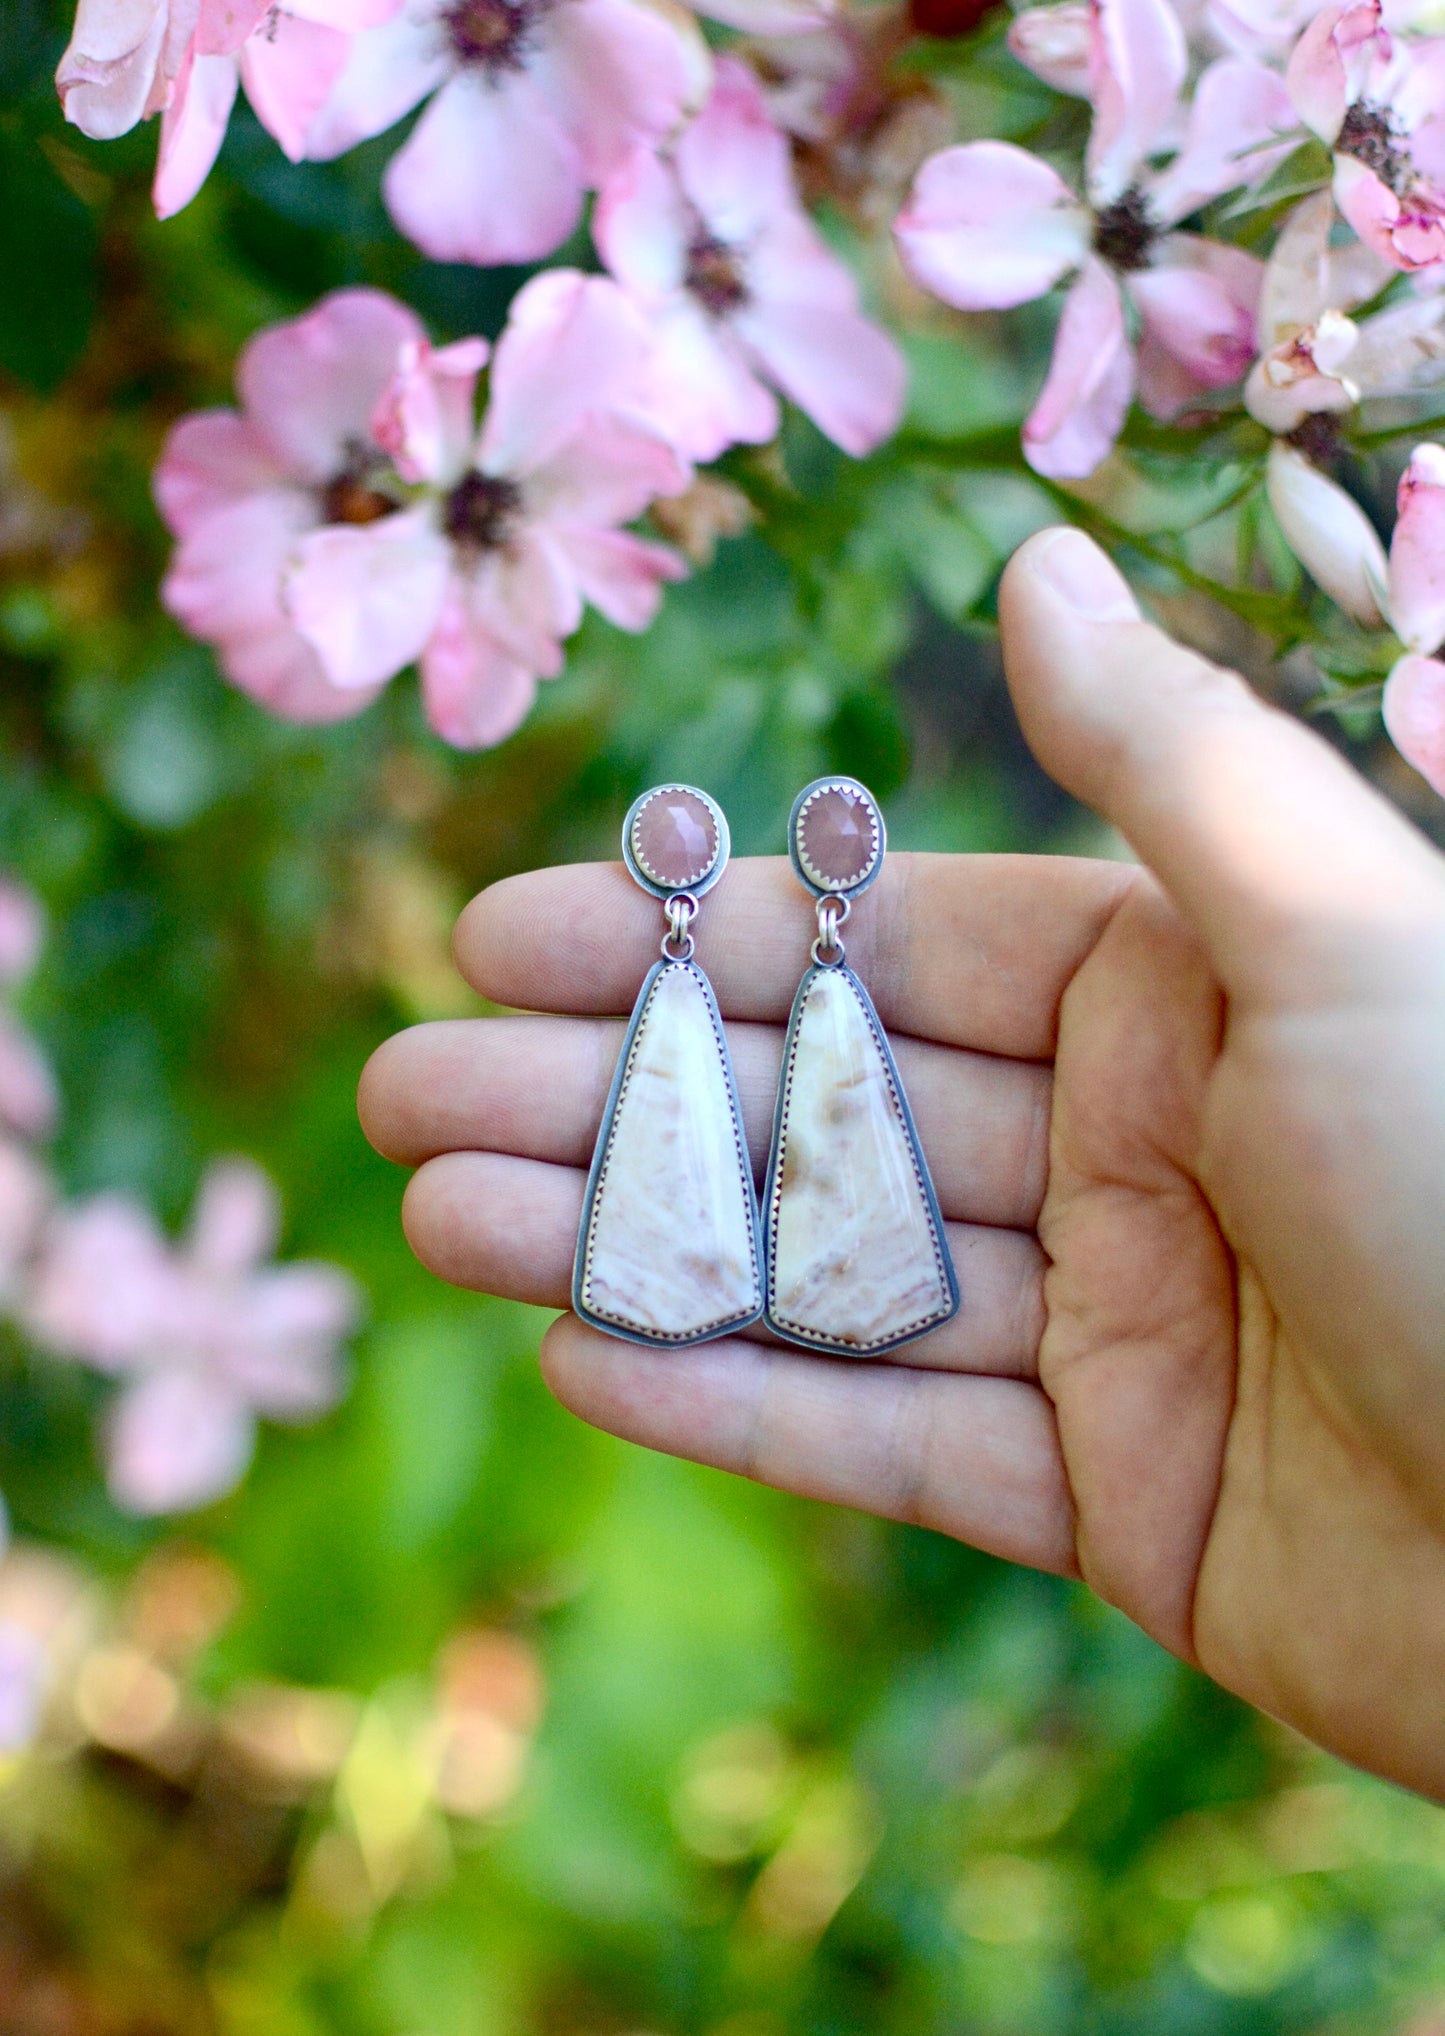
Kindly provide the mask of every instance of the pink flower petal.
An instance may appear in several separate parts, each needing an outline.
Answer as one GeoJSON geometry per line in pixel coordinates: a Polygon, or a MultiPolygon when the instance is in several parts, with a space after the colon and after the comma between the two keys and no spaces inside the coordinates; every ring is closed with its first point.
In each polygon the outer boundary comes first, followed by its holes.
{"type": "Polygon", "coordinates": [[[228,1306],[224,1335],[218,1350],[218,1371],[247,1406],[273,1420],[310,1421],[338,1403],[346,1384],[336,1345],[355,1329],[362,1312],[362,1296],[355,1282],[338,1267],[317,1263],[296,1262],[255,1273],[245,1281],[228,1306]]]}
{"type": "Polygon", "coordinates": [[[517,659],[474,622],[463,589],[454,580],[437,627],[421,661],[422,696],[428,722],[444,740],[463,750],[492,747],[510,735],[526,716],[536,695],[536,676],[523,661],[517,659]]]}
{"type": "Polygon", "coordinates": [[[675,176],[653,150],[640,147],[630,152],[600,190],[592,218],[592,234],[601,259],[617,280],[646,303],[656,302],[682,287],[690,233],[689,212],[675,176]]]}
{"type": "Polygon", "coordinates": [[[56,84],[65,118],[95,140],[110,140],[128,131],[147,113],[166,38],[168,11],[166,0],[80,0],[71,40],[57,68],[56,84]]]}
{"type": "Polygon", "coordinates": [[[1429,656],[1445,644],[1445,449],[1431,442],[1417,446],[1399,484],[1397,520],[1389,553],[1389,603],[1392,626],[1410,651],[1429,656]]]}
{"type": "Polygon", "coordinates": [[[1363,164],[1353,158],[1341,156],[1335,158],[1334,196],[1342,214],[1367,246],[1397,269],[1411,271],[1428,268],[1445,261],[1445,202],[1423,188],[1405,203],[1363,164]]]}
{"type": "Polygon", "coordinates": [[[1058,4],[1031,6],[1014,17],[1007,34],[1008,47],[1015,58],[1051,88],[1068,96],[1090,98],[1092,69],[1091,7],[1082,0],[1058,0],[1058,4]]]}
{"type": "Polygon", "coordinates": [[[328,160],[389,129],[445,81],[455,67],[449,43],[434,6],[408,4],[384,24],[353,36],[344,69],[308,128],[305,153],[313,159],[328,160]]]}
{"type": "Polygon", "coordinates": [[[216,643],[277,626],[286,621],[278,600],[282,573],[300,536],[316,519],[316,505],[299,490],[275,490],[246,496],[202,518],[182,535],[161,588],[162,603],[192,635],[216,643]]]}
{"type": "Polygon", "coordinates": [[[647,419],[687,460],[710,461],[733,443],[767,443],[776,436],[781,421],[778,401],[753,370],[741,341],[724,325],[712,320],[689,298],[679,295],[672,304],[655,314],[647,419]]]}
{"type": "Polygon", "coordinates": [[[853,457],[863,457],[896,430],[902,414],[906,385],[906,367],[894,340],[858,312],[775,300],[761,302],[738,316],[735,326],[760,358],[772,379],[834,442],[853,457]]]}
{"type": "Polygon", "coordinates": [[[1123,424],[1134,387],[1134,367],[1125,330],[1122,300],[1114,277],[1097,258],[1090,257],[1066,298],[1046,382],[1023,430],[1024,455],[1032,467],[1046,477],[1062,479],[1082,478],[1093,472],[1112,447],[1123,424]]]}
{"type": "Polygon", "coordinates": [[[443,86],[385,172],[382,191],[394,222],[431,259],[486,264],[536,262],[552,252],[571,232],[580,216],[584,175],[581,153],[526,70],[488,77],[460,71],[443,86]]]}
{"type": "Polygon", "coordinates": [[[1307,26],[1290,57],[1285,76],[1286,89],[1299,118],[1328,145],[1335,142],[1350,104],[1358,97],[1370,59],[1389,50],[1378,0],[1344,0],[1344,4],[1325,7],[1307,26]]]}
{"type": "Polygon", "coordinates": [[[493,639],[501,649],[535,675],[552,677],[563,667],[562,640],[574,633],[581,620],[584,605],[574,575],[556,549],[526,526],[506,549],[486,554],[467,571],[467,603],[474,627],[493,639]]]}
{"type": "Polygon", "coordinates": [[[1316,582],[1344,611],[1368,627],[1380,626],[1387,579],[1386,555],[1364,512],[1346,493],[1292,448],[1277,440],[1270,451],[1267,469],[1267,495],[1288,545],[1316,582]]]}
{"type": "Polygon", "coordinates": [[[1398,661],[1385,683],[1382,706],[1385,727],[1395,747],[1441,796],[1445,798],[1445,665],[1435,659],[1411,654],[1398,661]]]}
{"type": "Polygon", "coordinates": [[[229,1494],[244,1477],[255,1449],[255,1419],[224,1385],[183,1369],[164,1369],[127,1387],[113,1407],[106,1450],[109,1488],[116,1505],[141,1518],[193,1510],[229,1494]]]}
{"type": "Polygon", "coordinates": [[[59,1095],[48,1061],[30,1035],[7,1013],[0,1010],[0,1126],[31,1140],[44,1138],[54,1130],[59,1114],[59,1095]]]}
{"type": "Polygon", "coordinates": [[[403,481],[451,487],[469,466],[476,433],[475,402],[477,378],[491,351],[484,339],[470,338],[436,350],[427,341],[407,342],[401,350],[397,370],[379,401],[371,421],[371,435],[392,458],[403,481]]]}
{"type": "Polygon", "coordinates": [[[13,1140],[0,1139],[0,1295],[8,1304],[15,1294],[17,1279],[38,1238],[54,1192],[47,1172],[26,1148],[13,1140]]]}
{"type": "Polygon", "coordinates": [[[546,458],[593,416],[635,410],[647,396],[651,345],[650,325],[635,303],[609,278],[558,268],[533,277],[514,299],[493,360],[487,412],[478,447],[479,463],[491,474],[523,475],[546,458]]]}
{"type": "Polygon", "coordinates": [[[410,310],[380,290],[348,289],[331,293],[302,317],[264,330],[249,342],[240,356],[236,378],[245,411],[285,464],[297,476],[322,488],[346,467],[356,445],[368,442],[371,417],[397,366],[402,346],[426,339],[423,327],[410,310]]]}
{"type": "Polygon", "coordinates": [[[1332,194],[1325,189],[1304,199],[1287,215],[1268,261],[1260,299],[1261,344],[1267,349],[1291,338],[1303,327],[1311,326],[1326,309],[1347,310],[1350,306],[1332,302],[1330,295],[1330,239],[1335,216],[1332,194]]]}
{"type": "Polygon", "coordinates": [[[435,525],[430,505],[421,504],[365,526],[328,526],[308,533],[298,542],[283,583],[282,603],[297,630],[314,649],[327,677],[336,686],[369,688],[381,685],[420,656],[440,612],[449,566],[449,548],[435,525]]]}
{"type": "Polygon", "coordinates": [[[1179,233],[1162,243],[1157,265],[1129,277],[1128,289],[1144,321],[1158,343],[1178,360],[1202,391],[1239,382],[1251,366],[1257,351],[1255,311],[1264,265],[1241,250],[1179,233]]]}
{"type": "Polygon", "coordinates": [[[287,11],[293,15],[340,31],[350,36],[385,25],[400,13],[403,0],[288,0],[287,11]]]}
{"type": "Polygon", "coordinates": [[[176,80],[173,97],[162,116],[160,142],[152,193],[155,212],[159,219],[171,217],[189,203],[203,185],[221,147],[238,85],[238,63],[232,56],[190,56],[176,80]]]}
{"type": "Polygon", "coordinates": [[[1095,114],[1086,156],[1087,185],[1091,201],[1100,208],[1116,201],[1134,184],[1147,157],[1158,150],[1174,113],[1187,70],[1187,49],[1182,29],[1169,0],[1096,0],[1094,15],[1093,93],[1095,114]]]}
{"type": "Polygon", "coordinates": [[[47,1227],[39,1261],[25,1297],[24,1324],[42,1346],[111,1374],[134,1369],[154,1360],[175,1314],[177,1279],[165,1241],[146,1209],[121,1195],[107,1195],[56,1213],[47,1227]]]}
{"type": "Polygon", "coordinates": [[[717,62],[714,88],[706,106],[685,131],[676,148],[675,161],[682,188],[710,232],[727,243],[740,243],[767,227],[779,208],[797,205],[788,141],[770,119],[755,75],[736,59],[724,58],[717,62]]]}
{"type": "Polygon", "coordinates": [[[273,0],[201,0],[196,13],[195,46],[199,55],[208,56],[236,54],[248,37],[256,31],[265,20],[273,0]]]}
{"type": "Polygon", "coordinates": [[[981,142],[944,150],[924,163],[894,230],[904,267],[921,287],[961,310],[1011,308],[1043,294],[1086,257],[1092,232],[1088,214],[1056,173],[1039,159],[1005,142],[981,142]]]}
{"type": "Polygon", "coordinates": [[[561,549],[585,599],[617,627],[637,634],[649,627],[658,612],[663,584],[688,577],[687,563],[673,550],[620,531],[570,527],[553,530],[550,540],[561,549]]]}
{"type": "Polygon", "coordinates": [[[268,1174],[255,1163],[242,1159],[213,1161],[203,1178],[192,1213],[185,1256],[194,1267],[212,1276],[242,1274],[274,1253],[279,1239],[281,1220],[280,1198],[268,1174]]]}
{"type": "Polygon", "coordinates": [[[1297,131],[1297,120],[1278,74],[1263,64],[1225,58],[1209,66],[1196,84],[1183,146],[1170,165],[1151,185],[1151,213],[1163,225],[1186,217],[1212,199],[1242,186],[1252,187],[1263,181],[1297,146],[1294,138],[1266,147],[1271,138],[1297,131]]]}
{"type": "Polygon", "coordinates": [[[562,522],[605,528],[634,520],[657,496],[681,493],[690,478],[673,449],[659,437],[619,419],[602,416],[594,418],[528,474],[524,495],[529,516],[535,523],[562,522]]]}
{"type": "Polygon", "coordinates": [[[637,141],[659,143],[678,125],[685,110],[693,70],[684,41],[690,25],[680,11],[676,20],[635,0],[570,0],[548,19],[547,32],[529,67],[537,88],[576,147],[583,180],[594,185],[614,170],[637,141]]]}
{"type": "Polygon", "coordinates": [[[153,477],[154,494],[161,513],[173,535],[183,536],[206,516],[231,505],[236,497],[276,488],[285,482],[284,472],[270,447],[255,427],[232,411],[216,410],[183,416],[169,433],[153,477]]]}
{"type": "Polygon", "coordinates": [[[34,894],[26,886],[0,874],[0,988],[8,988],[26,980],[37,965],[44,938],[45,924],[43,911],[34,894]]]}
{"type": "Polygon", "coordinates": [[[373,703],[380,689],[342,688],[331,685],[311,647],[288,623],[281,623],[228,639],[218,647],[218,660],[226,677],[240,690],[283,719],[303,725],[325,725],[360,715],[373,703]]]}
{"type": "Polygon", "coordinates": [[[338,30],[278,11],[271,26],[245,43],[240,54],[241,76],[249,102],[261,122],[292,162],[300,161],[306,152],[307,132],[340,75],[348,55],[349,38],[338,30]]]}
{"type": "Polygon", "coordinates": [[[1435,388],[1442,379],[1442,366],[1445,362],[1445,293],[1437,292],[1405,298],[1368,318],[1358,327],[1358,341],[1348,360],[1347,372],[1363,396],[1404,395],[1435,388]]]}

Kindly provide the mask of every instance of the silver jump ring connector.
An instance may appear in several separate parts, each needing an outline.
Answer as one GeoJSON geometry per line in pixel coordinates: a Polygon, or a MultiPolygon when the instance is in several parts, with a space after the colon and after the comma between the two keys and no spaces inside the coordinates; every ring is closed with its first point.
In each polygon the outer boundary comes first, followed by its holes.
{"type": "Polygon", "coordinates": [[[837,931],[849,916],[851,908],[849,898],[835,894],[829,894],[819,898],[816,906],[818,934],[812,945],[811,954],[815,964],[828,967],[841,965],[845,958],[845,946],[837,931]]]}
{"type": "Polygon", "coordinates": [[[682,892],[671,895],[665,902],[667,929],[661,944],[662,955],[667,961],[684,962],[692,960],[695,944],[689,929],[691,922],[698,910],[698,899],[690,893],[682,892]]]}

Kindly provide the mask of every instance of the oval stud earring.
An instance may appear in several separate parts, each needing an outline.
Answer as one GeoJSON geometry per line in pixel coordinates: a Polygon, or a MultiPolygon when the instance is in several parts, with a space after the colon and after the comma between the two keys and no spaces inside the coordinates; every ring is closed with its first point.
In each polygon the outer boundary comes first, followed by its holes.
{"type": "Polygon", "coordinates": [[[887,840],[882,813],[870,792],[853,778],[832,777],[815,780],[798,795],[789,824],[789,850],[795,871],[817,902],[817,938],[793,1005],[785,1046],[765,1196],[766,1322],[780,1337],[836,1355],[870,1357],[924,1334],[955,1315],[960,1297],[939,1207],[888,1041],[865,987],[846,963],[841,930],[854,901],[875,882],[883,866],[887,840]]]}
{"type": "Polygon", "coordinates": [[[736,1331],[758,1320],[764,1307],[760,1224],[735,1083],[715,993],[695,958],[691,927],[704,894],[719,881],[729,857],[729,833],[721,807],[695,787],[667,784],[647,792],[631,806],[623,826],[622,853],[633,880],[665,906],[661,954],[641,986],[609,1093],[588,1181],[574,1270],[573,1306],[580,1318],[607,1333],[641,1343],[686,1346],[736,1331]]]}

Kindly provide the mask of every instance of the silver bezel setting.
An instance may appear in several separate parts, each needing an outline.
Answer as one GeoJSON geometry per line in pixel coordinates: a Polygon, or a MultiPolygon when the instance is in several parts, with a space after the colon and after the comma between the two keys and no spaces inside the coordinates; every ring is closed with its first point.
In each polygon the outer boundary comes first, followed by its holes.
{"type": "Polygon", "coordinates": [[[874,883],[881,872],[886,852],[886,827],[880,804],[870,790],[856,779],[843,775],[832,775],[814,780],[803,788],[794,802],[788,826],[788,850],[795,872],[806,888],[815,896],[838,896],[850,899],[860,895],[874,883]],[[807,810],[822,793],[832,790],[857,793],[866,804],[872,818],[875,834],[872,857],[862,875],[850,882],[827,878],[808,861],[802,843],[802,821],[807,810]]]}
{"type": "Polygon", "coordinates": [[[650,788],[636,799],[627,811],[622,828],[622,852],[629,874],[644,891],[662,900],[685,894],[697,899],[713,888],[722,876],[730,856],[730,834],[726,818],[721,808],[713,798],[696,786],[679,782],[668,782],[650,788]],[[650,873],[642,861],[633,839],[635,825],[643,810],[654,798],[670,792],[685,792],[703,803],[712,817],[716,832],[716,849],[711,863],[696,881],[680,884],[666,884],[650,873]]]}

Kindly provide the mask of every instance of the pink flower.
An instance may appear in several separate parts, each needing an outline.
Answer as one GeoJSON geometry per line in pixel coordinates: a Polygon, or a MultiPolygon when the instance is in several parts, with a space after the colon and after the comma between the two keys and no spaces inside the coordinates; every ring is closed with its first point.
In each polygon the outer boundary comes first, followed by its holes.
{"type": "Polygon", "coordinates": [[[1289,61],[1285,83],[1299,115],[1335,152],[1334,189],[1339,208],[1361,239],[1398,269],[1414,270],[1445,260],[1445,38],[1409,42],[1385,27],[1380,0],[1346,0],[1319,13],[1303,33],[1289,61]]]}
{"type": "Polygon", "coordinates": [[[60,61],[55,79],[65,117],[93,139],[118,138],[145,116],[163,110],[197,27],[198,0],[80,0],[71,39],[60,61]]]}
{"type": "Polygon", "coordinates": [[[1347,314],[1379,292],[1397,273],[1371,248],[1357,240],[1340,249],[1330,244],[1335,208],[1328,189],[1303,201],[1287,219],[1266,268],[1259,319],[1262,354],[1245,383],[1245,404],[1252,415],[1276,434],[1296,433],[1308,418],[1347,414],[1363,401],[1416,394],[1445,380],[1445,294],[1413,287],[1384,309],[1358,322],[1347,314]]]}
{"type": "Polygon", "coordinates": [[[102,1196],[51,1218],[25,1304],[25,1323],[44,1346],[126,1381],[112,1411],[107,1443],[109,1483],[117,1504],[140,1515],[188,1510],[224,1495],[243,1477],[254,1449],[257,1415],[288,1422],[311,1420],[332,1406],[343,1389],[337,1346],[354,1327],[361,1309],[355,1284],[339,1269],[316,1262],[266,1267],[279,1227],[279,1206],[267,1176],[247,1161],[215,1163],[203,1181],[188,1236],[180,1246],[169,1244],[144,1207],[120,1195],[102,1196]]]}
{"type": "Polygon", "coordinates": [[[1407,650],[1387,678],[1382,704],[1385,726],[1397,748],[1441,796],[1445,796],[1445,665],[1434,655],[1445,643],[1445,448],[1428,443],[1417,446],[1399,485],[1397,521],[1389,559],[1389,601],[1393,626],[1407,650]]]}
{"type": "Polygon", "coordinates": [[[1396,524],[1387,558],[1375,531],[1356,503],[1296,450],[1278,442],[1271,450],[1268,473],[1269,498],[1288,542],[1322,589],[1355,619],[1373,628],[1388,620],[1405,649],[1386,680],[1382,705],[1386,728],[1399,751],[1445,797],[1445,666],[1435,654],[1445,645],[1445,448],[1429,442],[1416,447],[1399,485],[1396,524]]]}
{"type": "Polygon", "coordinates": [[[220,150],[239,84],[259,119],[293,162],[305,155],[307,132],[342,73],[354,34],[387,20],[401,0],[262,0],[206,0],[199,28],[182,57],[165,101],[153,195],[157,216],[167,218],[188,204],[203,184],[220,150]]]}
{"type": "Polygon", "coordinates": [[[237,371],[245,413],[204,413],[175,427],[156,476],[158,500],[180,543],[162,595],[191,632],[216,644],[231,679],[289,718],[322,719],[357,711],[400,669],[419,660],[428,718],[445,739],[467,748],[499,742],[524,718],[539,679],[562,669],[562,647],[589,601],[618,626],[639,631],[654,617],[662,583],[685,572],[677,554],[621,530],[659,494],[680,492],[689,478],[674,452],[639,418],[650,337],[640,314],[611,280],[551,270],[517,295],[492,366],[489,405],[478,435],[474,392],[488,349],[480,339],[434,351],[413,314],[377,292],[343,292],[250,342],[237,371]]]}
{"type": "Polygon", "coordinates": [[[192,634],[215,645],[227,678],[276,713],[301,722],[327,722],[362,712],[377,688],[337,689],[282,605],[283,575],[301,536],[328,522],[361,522],[395,513],[404,491],[382,492],[391,467],[372,430],[373,415],[404,347],[423,344],[425,332],[411,311],[379,291],[334,292],[301,318],[262,331],[241,352],[236,377],[242,411],[211,411],[184,418],[173,428],[156,471],[154,490],[163,516],[179,543],[160,592],[165,605],[192,634]]]}
{"type": "Polygon", "coordinates": [[[961,310],[1003,309],[1030,301],[1074,273],[1045,389],[1024,428],[1025,455],[1038,472],[1058,478],[1079,478],[1097,467],[1121,429],[1138,377],[1141,399],[1156,415],[1171,416],[1200,393],[1237,382],[1253,360],[1260,265],[1244,252],[1169,230],[1211,198],[1265,177],[1289,145],[1267,146],[1293,119],[1278,78],[1260,64],[1224,58],[1207,68],[1196,88],[1181,142],[1173,143],[1187,58],[1183,35],[1167,0],[1101,0],[1094,13],[1091,79],[1094,118],[1086,160],[1087,202],[1076,196],[1049,165],[1008,143],[986,141],[945,150],[925,164],[895,230],[904,263],[918,284],[961,310]],[[1126,327],[1125,294],[1138,313],[1143,335],[1137,371],[1126,327]],[[1162,170],[1151,167],[1151,158],[1173,146],[1176,152],[1162,170]]]}
{"type": "Polygon", "coordinates": [[[54,1193],[48,1174],[28,1148],[14,1140],[0,1136],[0,1305],[8,1309],[20,1289],[24,1273],[54,1193]]]}
{"type": "Polygon", "coordinates": [[[616,284],[561,269],[537,276],[517,296],[492,364],[488,406],[479,436],[472,425],[472,391],[482,354],[407,348],[377,412],[377,431],[402,473],[424,486],[422,497],[395,516],[362,527],[318,529],[297,543],[286,577],[285,603],[334,687],[373,687],[416,659],[429,721],[444,738],[462,748],[501,741],[526,716],[538,679],[561,671],[563,639],[575,631],[588,601],[618,627],[639,632],[652,621],[663,585],[687,570],[675,552],[621,530],[658,495],[679,493],[690,478],[672,450],[637,418],[649,346],[645,326],[616,284]]]}
{"type": "Polygon", "coordinates": [[[56,75],[65,117],[96,139],[114,139],[151,113],[163,115],[153,199],[159,216],[168,217],[189,202],[205,180],[223,140],[238,84],[243,83],[256,115],[294,161],[301,156],[305,131],[341,73],[353,32],[385,22],[401,0],[194,0],[80,0],[74,32],[56,75]]]}
{"type": "MultiPolygon", "coordinates": [[[[49,1064],[32,1037],[11,1012],[0,1005],[0,1132],[7,1131],[27,1140],[43,1138],[53,1129],[58,1109],[58,1097],[49,1064]]],[[[43,915],[33,895],[13,881],[0,877],[0,993],[20,987],[33,971],[43,939],[43,915]]]]}
{"type": "Polygon", "coordinates": [[[326,159],[386,130],[429,94],[435,95],[384,175],[383,194],[396,225],[433,259],[483,264],[531,262],[550,254],[578,224],[584,191],[601,184],[634,145],[655,145],[671,132],[700,93],[707,52],[679,9],[675,16],[634,0],[406,0],[392,21],[357,40],[335,89],[309,128],[308,153],[326,159]]]}
{"type": "Polygon", "coordinates": [[[1007,41],[1011,54],[1044,83],[1067,96],[1090,98],[1093,72],[1093,37],[1092,10],[1087,0],[1056,0],[1056,4],[1033,6],[1016,15],[1008,28],[1007,41]]]}
{"type": "Polygon", "coordinates": [[[862,457],[897,427],[902,407],[906,371],[894,342],[861,314],[853,276],[822,240],[799,203],[787,142],[768,117],[754,75],[734,59],[718,62],[713,95],[667,159],[635,149],[599,195],[592,230],[604,262],[646,314],[655,339],[650,368],[651,412],[685,458],[708,461],[733,442],[763,443],[777,433],[780,412],[773,388],[782,389],[843,451],[862,457]]]}

